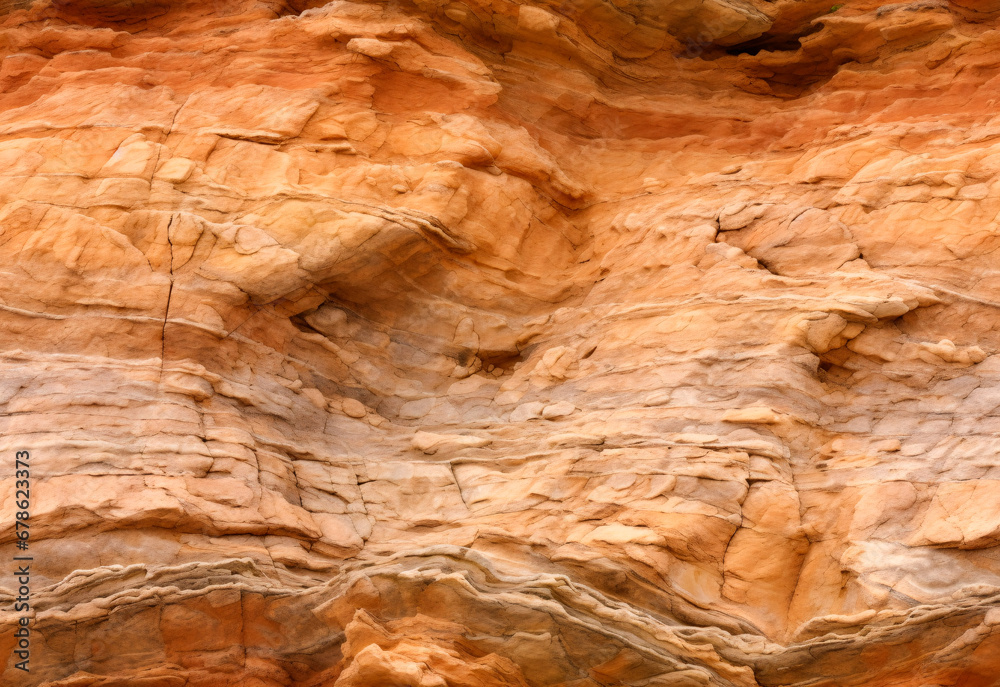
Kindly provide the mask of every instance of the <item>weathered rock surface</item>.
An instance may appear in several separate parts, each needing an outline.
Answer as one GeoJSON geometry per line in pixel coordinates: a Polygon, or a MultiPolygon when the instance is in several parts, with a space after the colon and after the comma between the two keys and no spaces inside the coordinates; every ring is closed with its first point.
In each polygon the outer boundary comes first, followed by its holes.
{"type": "Polygon", "coordinates": [[[999,3],[984,1],[898,3],[735,0],[624,2],[189,0],[0,0],[0,561],[15,555],[15,450],[31,450],[32,673],[14,668],[13,567],[0,567],[0,684],[107,687],[117,686],[448,687],[993,686],[1000,675],[1000,234],[999,3]]]}

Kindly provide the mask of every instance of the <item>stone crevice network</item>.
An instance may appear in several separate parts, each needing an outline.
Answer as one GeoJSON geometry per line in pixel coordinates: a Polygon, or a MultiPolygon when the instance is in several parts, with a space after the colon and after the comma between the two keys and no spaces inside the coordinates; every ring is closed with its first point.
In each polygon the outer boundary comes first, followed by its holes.
{"type": "Polygon", "coordinates": [[[1000,2],[832,0],[549,0],[0,0],[0,685],[18,687],[993,687],[1000,684],[1000,368],[1000,2]],[[31,567],[28,601],[19,602],[18,565],[31,567]]]}

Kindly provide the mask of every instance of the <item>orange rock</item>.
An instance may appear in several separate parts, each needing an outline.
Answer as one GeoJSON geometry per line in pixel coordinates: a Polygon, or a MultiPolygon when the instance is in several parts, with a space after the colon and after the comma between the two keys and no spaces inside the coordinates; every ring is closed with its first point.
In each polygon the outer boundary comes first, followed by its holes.
{"type": "MultiPolygon", "coordinates": [[[[1000,399],[997,254],[1000,6],[994,2],[830,3],[744,0],[653,3],[414,2],[17,0],[0,7],[0,451],[0,553],[14,556],[20,494],[13,453],[30,450],[31,675],[15,668],[17,612],[0,616],[0,685],[362,687],[914,685],[992,686],[999,668],[1000,587],[997,436],[1000,399]]],[[[10,566],[0,569],[0,588],[14,589],[10,566]]]]}

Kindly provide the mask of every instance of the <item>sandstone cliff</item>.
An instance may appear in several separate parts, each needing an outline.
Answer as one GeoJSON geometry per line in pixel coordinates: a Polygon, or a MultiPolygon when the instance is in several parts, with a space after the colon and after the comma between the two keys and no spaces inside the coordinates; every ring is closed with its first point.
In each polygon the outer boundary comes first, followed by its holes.
{"type": "Polygon", "coordinates": [[[547,687],[996,686],[1000,672],[1000,249],[1000,2],[773,0],[386,0],[0,0],[0,561],[16,556],[14,451],[32,452],[32,671],[15,669],[14,567],[0,562],[0,684],[70,687],[547,687]]]}

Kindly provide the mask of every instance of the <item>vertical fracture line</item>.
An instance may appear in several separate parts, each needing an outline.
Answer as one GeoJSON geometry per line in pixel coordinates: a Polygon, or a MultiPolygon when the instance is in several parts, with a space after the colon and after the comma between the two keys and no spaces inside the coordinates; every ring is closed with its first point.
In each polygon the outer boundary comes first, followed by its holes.
{"type": "Polygon", "coordinates": [[[166,330],[171,302],[174,284],[173,261],[174,263],[173,246],[170,237],[170,231],[177,215],[172,214],[167,228],[167,240],[170,252],[169,279],[170,280],[167,299],[161,331],[161,349],[160,382],[162,378],[165,361],[166,330]]]}

